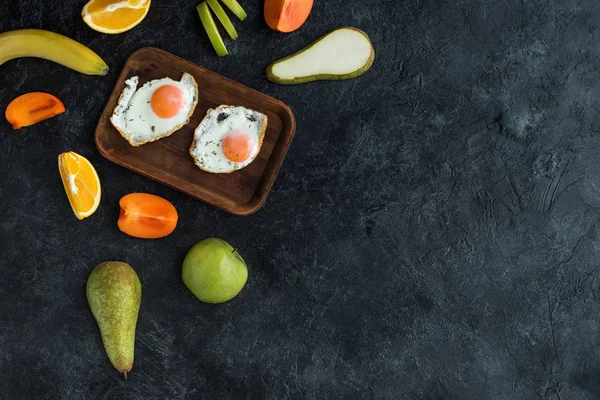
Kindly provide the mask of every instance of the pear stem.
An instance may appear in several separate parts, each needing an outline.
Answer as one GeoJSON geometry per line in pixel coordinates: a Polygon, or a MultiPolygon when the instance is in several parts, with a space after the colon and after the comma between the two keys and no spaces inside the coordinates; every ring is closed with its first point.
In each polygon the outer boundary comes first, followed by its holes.
{"type": "Polygon", "coordinates": [[[123,371],[124,378],[126,381],[127,377],[127,371],[123,371]]]}

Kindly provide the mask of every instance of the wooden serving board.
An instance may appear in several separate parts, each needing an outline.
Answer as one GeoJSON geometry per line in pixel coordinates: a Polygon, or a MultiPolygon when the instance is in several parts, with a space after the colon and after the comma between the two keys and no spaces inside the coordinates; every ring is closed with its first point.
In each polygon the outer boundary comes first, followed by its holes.
{"type": "Polygon", "coordinates": [[[295,119],[289,107],[280,101],[164,51],[154,48],[141,48],[128,58],[101,116],[95,132],[96,145],[103,156],[118,164],[233,214],[246,215],[256,212],[264,203],[275,179],[295,132],[295,119]],[[169,137],[137,147],[131,146],[112,125],[110,119],[126,80],[133,76],[140,76],[139,88],[149,80],[169,77],[178,81],[184,72],[190,73],[196,80],[199,90],[198,103],[189,123],[169,137]],[[267,114],[268,124],[261,150],[255,160],[245,168],[229,174],[213,174],[200,170],[194,163],[188,151],[192,141],[194,131],[209,109],[223,104],[243,106],[267,114]]]}

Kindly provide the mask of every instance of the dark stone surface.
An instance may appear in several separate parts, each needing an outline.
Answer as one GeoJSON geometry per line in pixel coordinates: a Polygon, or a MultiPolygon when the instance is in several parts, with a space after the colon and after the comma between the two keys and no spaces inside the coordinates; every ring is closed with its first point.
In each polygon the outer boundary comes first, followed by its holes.
{"type": "Polygon", "coordinates": [[[107,77],[88,77],[47,61],[23,59],[0,66],[0,110],[19,94],[45,90],[64,100],[67,114],[15,132],[2,117],[0,128],[0,397],[8,399],[328,399],[600,399],[599,259],[600,211],[600,73],[600,2],[589,0],[548,1],[318,0],[305,27],[291,35],[271,32],[262,20],[259,0],[243,0],[250,18],[236,23],[241,38],[227,42],[232,55],[221,60],[214,55],[190,0],[154,1],[146,21],[128,33],[112,36],[93,32],[79,16],[85,1],[22,0],[0,4],[0,31],[29,27],[47,29],[71,36],[97,51],[112,68],[107,77]],[[106,161],[95,149],[92,132],[126,57],[142,46],[157,46],[282,100],[293,108],[299,125],[296,137],[264,209],[249,217],[233,217],[106,161]],[[144,286],[134,369],[124,382],[109,364],[83,290],[89,272],[100,261],[124,259],[136,269],[144,286]],[[281,87],[260,78],[267,64],[298,49],[342,24],[363,28],[371,37],[377,52],[374,67],[358,80],[281,87]],[[202,304],[182,285],[179,268],[190,246],[208,236],[219,236],[237,247],[250,266],[250,281],[237,299],[219,306],[202,304]],[[152,242],[126,237],[116,229],[119,197],[134,191],[146,191],[170,199],[180,212],[180,225],[170,237],[152,242]],[[96,214],[81,223],[73,217],[57,172],[56,155],[69,149],[88,157],[96,167],[103,183],[103,200],[96,214]]]}

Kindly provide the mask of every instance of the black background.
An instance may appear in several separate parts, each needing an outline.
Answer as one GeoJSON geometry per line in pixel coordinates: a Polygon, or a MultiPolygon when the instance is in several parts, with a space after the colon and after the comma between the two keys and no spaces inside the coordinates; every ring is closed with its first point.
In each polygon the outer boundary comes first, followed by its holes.
{"type": "Polygon", "coordinates": [[[262,1],[243,0],[249,16],[245,22],[234,21],[241,38],[227,43],[231,56],[219,59],[213,52],[194,8],[197,1],[154,0],[146,20],[129,32],[110,36],[91,31],[79,16],[85,1],[4,1],[0,6],[0,32],[21,28],[43,28],[70,36],[98,52],[111,67],[108,77],[86,76],[47,61],[32,59],[13,60],[0,67],[0,110],[18,95],[32,91],[52,92],[66,104],[66,114],[15,132],[2,117],[0,129],[0,397],[10,399],[303,399],[591,399],[600,397],[600,306],[599,302],[600,134],[599,126],[600,2],[589,0],[548,1],[318,0],[306,24],[297,32],[282,35],[268,29],[262,18],[262,1]],[[125,59],[144,45],[158,47],[287,102],[294,111],[299,129],[264,208],[250,217],[233,217],[109,162],[95,150],[93,131],[125,59]],[[85,297],[85,283],[92,268],[101,261],[125,260],[137,270],[143,285],[134,368],[125,382],[110,365],[85,297]],[[362,28],[371,36],[377,54],[373,68],[359,79],[283,87],[260,78],[269,63],[299,49],[334,28],[346,25],[362,28]],[[182,261],[189,247],[209,235],[225,239],[238,249],[249,265],[249,281],[237,299],[222,305],[204,305],[185,288],[180,277],[182,261]],[[131,191],[152,192],[173,202],[181,218],[177,231],[163,240],[147,241],[127,237],[117,229],[118,199],[131,191]],[[93,162],[102,181],[102,203],[94,215],[80,223],[71,213],[57,169],[57,154],[71,149],[93,162]]]}

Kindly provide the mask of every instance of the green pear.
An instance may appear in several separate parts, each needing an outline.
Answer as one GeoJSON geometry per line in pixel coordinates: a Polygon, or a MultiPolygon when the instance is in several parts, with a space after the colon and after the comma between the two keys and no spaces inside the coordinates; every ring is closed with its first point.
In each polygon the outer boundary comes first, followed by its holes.
{"type": "Polygon", "coordinates": [[[366,33],[356,28],[344,27],[335,30],[322,37],[304,49],[272,64],[266,69],[266,76],[268,80],[276,83],[288,85],[304,83],[319,80],[338,80],[351,79],[363,74],[372,66],[375,55],[371,41],[366,33]]]}
{"type": "Polygon", "coordinates": [[[95,267],[88,278],[86,291],[89,304],[100,330],[106,352],[113,366],[127,378],[127,373],[132,370],[134,359],[134,347],[136,326],[141,299],[141,283],[136,273],[130,265],[123,262],[111,261],[102,263],[95,267]]]}
{"type": "Polygon", "coordinates": [[[248,273],[247,267],[244,261],[237,251],[229,243],[217,238],[208,238],[194,245],[184,259],[182,271],[182,278],[185,284],[194,295],[203,302],[216,304],[225,302],[236,296],[241,290],[247,281],[248,273]]]}

